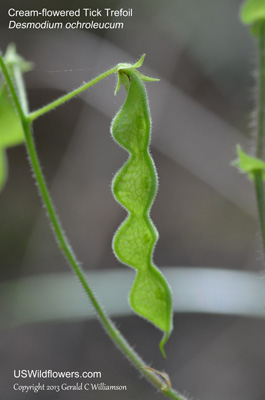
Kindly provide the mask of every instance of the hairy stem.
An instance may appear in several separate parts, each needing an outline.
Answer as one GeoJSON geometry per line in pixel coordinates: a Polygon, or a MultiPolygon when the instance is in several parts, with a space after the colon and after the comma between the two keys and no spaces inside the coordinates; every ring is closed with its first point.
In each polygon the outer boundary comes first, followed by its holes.
{"type": "Polygon", "coordinates": [[[111,69],[110,69],[98,76],[92,80],[82,85],[78,88],[72,91],[43,107],[35,111],[31,112],[28,116],[28,120],[31,122],[44,114],[63,104],[74,97],[78,95],[82,92],[86,90],[98,82],[110,75],[116,72],[116,67],[115,67],[111,69]]]}
{"type": "MultiPolygon", "coordinates": [[[[256,156],[256,157],[261,159],[263,155],[264,139],[265,117],[265,24],[263,21],[260,25],[259,35],[258,38],[259,44],[258,49],[259,57],[258,80],[258,105],[257,128],[256,156]]],[[[256,197],[259,219],[262,237],[263,249],[265,255],[265,204],[264,191],[263,180],[261,171],[255,171],[254,174],[254,178],[256,197]]]]}
{"type": "Polygon", "coordinates": [[[163,379],[161,379],[159,374],[155,373],[153,369],[148,369],[147,365],[141,358],[132,348],[102,308],[88,284],[83,271],[64,233],[58,218],[47,187],[40,165],[32,135],[31,128],[31,122],[36,118],[46,112],[68,100],[107,76],[115,72],[115,68],[109,70],[88,83],[41,109],[31,114],[26,113],[27,106],[22,106],[18,98],[26,100],[26,94],[24,88],[24,84],[16,84],[19,91],[19,97],[18,96],[8,71],[0,53],[0,66],[5,77],[20,118],[24,130],[26,145],[30,160],[41,196],[49,217],[59,247],[65,256],[73,270],[78,277],[83,287],[95,309],[100,320],[108,335],[122,352],[148,381],[161,391],[164,395],[176,400],[186,400],[185,398],[170,387],[166,385],[163,379]]]}

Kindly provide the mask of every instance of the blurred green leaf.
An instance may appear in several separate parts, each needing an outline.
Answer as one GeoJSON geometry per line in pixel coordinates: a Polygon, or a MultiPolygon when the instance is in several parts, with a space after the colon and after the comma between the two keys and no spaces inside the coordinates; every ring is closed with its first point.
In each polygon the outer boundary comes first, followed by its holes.
{"type": "Polygon", "coordinates": [[[10,70],[12,75],[14,72],[14,68],[18,67],[21,72],[24,73],[33,69],[34,67],[34,63],[26,61],[23,57],[18,54],[16,50],[16,46],[14,43],[10,43],[7,48],[4,58],[6,64],[10,70]]]}
{"type": "MultiPolygon", "coordinates": [[[[21,144],[24,140],[24,135],[21,123],[14,104],[9,93],[4,77],[0,73],[0,191],[3,187],[7,176],[7,164],[5,150],[8,147],[21,144]]],[[[33,68],[33,64],[24,60],[21,56],[17,54],[15,44],[10,44],[7,49],[4,58],[6,65],[10,72],[11,77],[14,78],[17,72],[23,73],[32,69],[33,68]]]]}
{"type": "Polygon", "coordinates": [[[247,25],[254,24],[261,21],[265,21],[265,0],[247,0],[243,5],[241,10],[240,17],[242,22],[247,25]]]}
{"type": "Polygon", "coordinates": [[[20,120],[14,105],[8,92],[6,85],[2,83],[3,86],[1,91],[0,100],[0,147],[3,148],[20,144],[24,141],[24,136],[23,131],[20,120]]]}

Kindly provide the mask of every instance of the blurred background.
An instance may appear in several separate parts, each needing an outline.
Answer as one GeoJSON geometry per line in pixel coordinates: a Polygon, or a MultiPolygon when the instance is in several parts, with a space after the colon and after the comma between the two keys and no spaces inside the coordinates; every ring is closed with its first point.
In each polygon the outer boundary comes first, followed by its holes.
{"type": "MultiPolygon", "coordinates": [[[[126,160],[127,154],[115,144],[110,136],[110,122],[126,97],[123,89],[114,97],[115,77],[111,76],[79,97],[34,122],[34,135],[41,163],[59,215],[69,239],[89,277],[121,330],[140,354],[157,369],[166,371],[170,375],[173,387],[195,399],[208,400],[265,400],[264,370],[265,366],[264,271],[252,184],[230,164],[236,157],[236,144],[240,143],[247,152],[251,147],[251,113],[255,99],[256,43],[237,18],[241,0],[151,0],[76,1],[60,0],[53,1],[13,0],[11,6],[17,9],[120,8],[133,8],[133,17],[117,19],[124,22],[123,30],[8,30],[10,1],[2,0],[0,18],[0,45],[3,52],[11,41],[16,43],[18,52],[26,59],[35,63],[35,69],[25,75],[31,110],[36,109],[120,62],[135,62],[145,52],[146,57],[142,70],[144,74],[160,78],[160,83],[147,83],[153,123],[151,151],[159,174],[159,190],[151,215],[160,235],[154,254],[155,263],[163,268],[171,283],[175,300],[174,330],[166,347],[169,360],[163,360],[158,348],[161,333],[143,320],[131,314],[127,304],[127,293],[135,274],[115,259],[111,247],[113,234],[127,213],[112,198],[110,186],[114,174],[126,160]]],[[[0,278],[0,387],[5,399],[78,399],[109,400],[160,399],[165,398],[143,380],[112,344],[95,318],[91,307],[57,247],[34,183],[24,146],[8,149],[9,178],[0,196],[0,278]],[[72,392],[24,394],[13,391],[13,369],[51,369],[61,371],[101,371],[105,384],[127,385],[128,391],[119,393],[72,392]]]]}

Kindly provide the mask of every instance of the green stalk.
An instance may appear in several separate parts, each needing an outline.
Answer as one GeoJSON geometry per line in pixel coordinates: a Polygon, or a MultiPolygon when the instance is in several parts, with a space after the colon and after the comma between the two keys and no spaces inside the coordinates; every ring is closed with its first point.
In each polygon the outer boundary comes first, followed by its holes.
{"type": "MultiPolygon", "coordinates": [[[[265,22],[260,23],[260,28],[258,38],[259,45],[258,48],[259,59],[258,80],[258,106],[257,129],[256,156],[256,157],[261,159],[263,155],[264,141],[265,115],[265,22]]],[[[261,170],[254,172],[254,178],[256,197],[259,219],[260,226],[262,237],[263,249],[265,254],[265,205],[264,188],[262,174],[261,170]]]]}
{"type": "MultiPolygon", "coordinates": [[[[44,107],[30,114],[26,113],[27,105],[23,104],[22,108],[19,98],[26,101],[26,94],[23,81],[21,74],[17,86],[19,93],[19,97],[17,94],[9,73],[0,53],[0,66],[5,77],[20,118],[24,130],[26,145],[30,160],[41,196],[49,217],[59,247],[65,256],[73,270],[78,277],[83,287],[95,309],[100,320],[108,335],[122,352],[148,381],[161,391],[164,395],[176,400],[188,400],[178,393],[165,383],[165,380],[161,378],[154,370],[148,369],[147,365],[141,358],[132,348],[102,308],[88,284],[83,271],[71,247],[68,242],[58,218],[47,187],[40,165],[31,130],[31,122],[39,116],[70,99],[80,93],[87,88],[98,82],[116,71],[115,67],[100,75],[93,80],[44,107]]],[[[15,79],[19,76],[17,72],[15,79]]]]}
{"type": "Polygon", "coordinates": [[[263,21],[260,25],[258,40],[258,54],[259,58],[258,77],[258,117],[257,134],[256,157],[261,159],[263,155],[264,139],[264,132],[265,110],[265,24],[263,21]]]}
{"type": "Polygon", "coordinates": [[[86,90],[98,82],[110,75],[116,72],[116,67],[110,69],[98,76],[92,80],[82,85],[78,88],[72,91],[43,107],[35,111],[31,112],[28,116],[28,120],[31,122],[42,115],[52,110],[58,106],[63,104],[68,101],[82,92],[86,90]]]}

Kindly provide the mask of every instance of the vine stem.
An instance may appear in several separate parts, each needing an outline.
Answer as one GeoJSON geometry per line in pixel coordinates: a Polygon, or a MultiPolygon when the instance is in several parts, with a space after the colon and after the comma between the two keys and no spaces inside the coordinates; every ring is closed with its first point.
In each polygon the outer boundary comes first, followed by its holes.
{"type": "Polygon", "coordinates": [[[27,109],[26,93],[21,72],[16,71],[15,80],[18,78],[17,90],[19,91],[19,98],[9,72],[0,53],[0,66],[4,75],[12,97],[21,121],[25,136],[26,147],[29,155],[30,162],[32,166],[41,197],[45,206],[49,218],[59,247],[65,256],[80,282],[94,307],[99,318],[108,335],[122,352],[148,381],[152,384],[165,395],[175,400],[188,400],[178,393],[167,384],[154,369],[150,369],[138,354],[133,349],[103,309],[87,282],[83,271],[64,233],[58,218],[48,189],[41,169],[36,149],[31,130],[31,122],[41,115],[49,111],[80,93],[106,77],[116,72],[116,67],[113,68],[100,75],[91,81],[44,107],[32,113],[28,114],[27,109]],[[23,99],[22,106],[19,99],[23,99]]]}
{"type": "MultiPolygon", "coordinates": [[[[258,73],[258,105],[257,128],[256,155],[256,157],[261,159],[263,155],[264,139],[265,117],[265,23],[261,21],[260,25],[258,39],[258,56],[259,60],[258,73]]],[[[263,181],[262,172],[257,170],[254,174],[254,180],[256,196],[260,227],[262,236],[263,250],[265,255],[265,202],[263,181]]]]}

